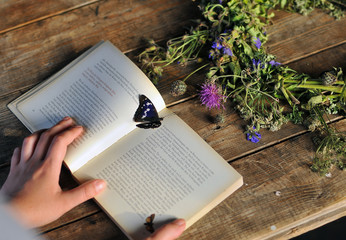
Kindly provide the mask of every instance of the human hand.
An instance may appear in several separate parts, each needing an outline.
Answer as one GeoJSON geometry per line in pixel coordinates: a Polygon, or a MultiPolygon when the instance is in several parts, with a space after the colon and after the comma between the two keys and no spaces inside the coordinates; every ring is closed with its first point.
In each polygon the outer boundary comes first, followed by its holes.
{"type": "Polygon", "coordinates": [[[93,197],[104,189],[106,184],[103,180],[91,180],[74,189],[67,191],[63,191],[59,185],[59,179],[62,163],[67,150],[67,146],[75,140],[83,131],[82,126],[74,126],[73,119],[66,117],[56,125],[49,129],[36,132],[25,138],[21,148],[16,148],[11,159],[11,165],[9,175],[1,190],[3,194],[10,198],[9,205],[21,221],[28,227],[37,227],[52,222],[71,209],[81,203],[93,197]]]}
{"type": "Polygon", "coordinates": [[[186,223],[184,219],[178,219],[174,221],[173,222],[166,224],[160,228],[153,234],[145,240],[173,240],[177,238],[182,234],[185,229],[186,225],[186,223]]]}

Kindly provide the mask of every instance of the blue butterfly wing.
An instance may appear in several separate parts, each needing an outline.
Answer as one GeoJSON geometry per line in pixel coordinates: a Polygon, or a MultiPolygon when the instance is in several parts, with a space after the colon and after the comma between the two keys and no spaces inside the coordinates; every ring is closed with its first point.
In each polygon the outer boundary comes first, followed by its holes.
{"type": "Polygon", "coordinates": [[[134,121],[137,122],[142,122],[141,124],[137,124],[137,127],[148,129],[149,128],[158,128],[161,124],[161,122],[162,118],[160,118],[154,105],[145,95],[140,95],[139,98],[139,106],[136,111],[134,117],[134,121]]]}

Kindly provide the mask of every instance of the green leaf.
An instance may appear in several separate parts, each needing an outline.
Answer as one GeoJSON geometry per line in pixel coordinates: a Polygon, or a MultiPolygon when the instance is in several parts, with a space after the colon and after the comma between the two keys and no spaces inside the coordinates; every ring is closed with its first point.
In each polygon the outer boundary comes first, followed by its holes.
{"type": "Polygon", "coordinates": [[[250,27],[248,30],[249,34],[254,37],[258,36],[260,33],[261,32],[257,29],[253,27],[250,27]]]}
{"type": "Polygon", "coordinates": [[[253,56],[252,48],[244,41],[243,40],[242,44],[244,48],[244,53],[249,56],[250,56],[251,59],[253,56]]]}
{"type": "Polygon", "coordinates": [[[244,14],[239,14],[241,15],[237,15],[233,17],[232,21],[234,22],[239,21],[245,18],[244,14]]]}

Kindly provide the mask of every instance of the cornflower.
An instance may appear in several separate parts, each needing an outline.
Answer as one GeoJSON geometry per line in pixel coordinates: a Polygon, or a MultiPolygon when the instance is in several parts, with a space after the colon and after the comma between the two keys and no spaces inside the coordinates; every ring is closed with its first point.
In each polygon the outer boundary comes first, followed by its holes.
{"type": "Polygon", "coordinates": [[[272,66],[278,66],[282,64],[273,60],[272,60],[268,62],[270,63],[269,64],[272,66]]]}
{"type": "Polygon", "coordinates": [[[253,127],[253,130],[249,131],[251,132],[246,133],[247,139],[247,140],[252,142],[255,143],[259,142],[259,141],[261,138],[261,134],[256,131],[256,127],[253,127]]]}
{"type": "Polygon", "coordinates": [[[261,43],[262,44],[258,36],[254,41],[255,45],[257,48],[258,49],[262,48],[261,47],[261,43]]]}
{"type": "Polygon", "coordinates": [[[222,46],[219,41],[214,41],[211,47],[215,49],[221,50],[220,49],[222,48],[222,46]]]}
{"type": "Polygon", "coordinates": [[[253,64],[255,69],[259,67],[264,68],[264,64],[262,64],[262,62],[260,60],[252,59],[253,64]]]}
{"type": "Polygon", "coordinates": [[[223,50],[223,54],[230,55],[228,56],[233,56],[232,50],[229,48],[224,47],[222,50],[223,50]]]}

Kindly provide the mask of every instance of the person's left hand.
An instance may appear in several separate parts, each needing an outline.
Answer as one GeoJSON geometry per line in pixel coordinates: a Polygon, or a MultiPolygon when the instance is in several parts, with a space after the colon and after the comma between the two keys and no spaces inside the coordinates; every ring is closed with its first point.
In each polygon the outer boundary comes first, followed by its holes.
{"type": "Polygon", "coordinates": [[[9,175],[1,190],[1,192],[9,197],[9,205],[21,221],[28,227],[37,227],[52,222],[77,205],[93,197],[104,189],[106,184],[105,181],[97,179],[89,181],[74,189],[67,191],[63,191],[59,185],[59,177],[63,160],[66,154],[67,146],[75,140],[83,131],[82,126],[75,126],[71,118],[67,117],[50,129],[37,132],[25,138],[21,148],[15,148],[11,161],[11,166],[9,175]]]}

